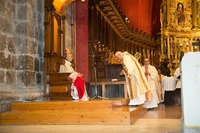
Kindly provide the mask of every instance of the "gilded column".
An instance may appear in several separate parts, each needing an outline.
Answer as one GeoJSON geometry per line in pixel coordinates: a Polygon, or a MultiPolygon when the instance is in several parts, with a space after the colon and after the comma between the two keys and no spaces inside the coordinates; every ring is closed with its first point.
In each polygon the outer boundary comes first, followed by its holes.
{"type": "Polygon", "coordinates": [[[192,19],[193,23],[193,28],[191,29],[196,30],[198,29],[197,18],[197,1],[200,1],[198,0],[192,0],[193,4],[192,5],[192,15],[193,13],[192,17],[193,15],[192,19]]]}
{"type": "MultiPolygon", "coordinates": [[[[161,54],[163,54],[163,42],[164,44],[163,34],[161,34],[161,54]]],[[[162,32],[162,31],[161,30],[161,32],[162,32]]]]}
{"type": "Polygon", "coordinates": [[[192,37],[189,41],[190,46],[189,44],[190,52],[193,52],[192,39],[192,37]]]}
{"type": "Polygon", "coordinates": [[[167,56],[170,60],[170,49],[169,36],[167,36],[167,56]]]}
{"type": "Polygon", "coordinates": [[[167,0],[167,28],[169,28],[170,24],[170,0],[167,0]]]}

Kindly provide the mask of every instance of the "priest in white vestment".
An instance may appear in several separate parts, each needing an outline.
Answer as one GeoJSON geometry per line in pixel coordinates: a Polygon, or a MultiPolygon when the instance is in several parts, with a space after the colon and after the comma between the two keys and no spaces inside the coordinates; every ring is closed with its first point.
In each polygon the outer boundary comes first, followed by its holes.
{"type": "Polygon", "coordinates": [[[123,68],[122,72],[125,76],[126,83],[127,87],[128,95],[130,100],[129,105],[137,105],[144,104],[145,100],[145,93],[150,91],[150,89],[146,79],[141,69],[141,66],[134,56],[126,52],[117,51],[115,54],[116,57],[120,60],[122,60],[122,64],[123,68]]]}
{"type": "Polygon", "coordinates": [[[151,65],[150,64],[150,60],[147,58],[145,58],[144,61],[144,65],[142,66],[142,70],[146,78],[149,85],[150,89],[152,93],[153,94],[146,93],[146,100],[145,104],[147,108],[147,109],[151,109],[157,107],[158,107],[159,100],[158,98],[157,89],[156,80],[157,82],[157,77],[158,73],[155,67],[151,65]]]}

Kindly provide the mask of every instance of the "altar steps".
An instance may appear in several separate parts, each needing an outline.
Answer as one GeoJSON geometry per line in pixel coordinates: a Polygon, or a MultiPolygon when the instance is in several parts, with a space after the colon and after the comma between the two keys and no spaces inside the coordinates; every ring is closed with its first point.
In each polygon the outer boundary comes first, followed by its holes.
{"type": "Polygon", "coordinates": [[[142,116],[146,113],[146,109],[142,106],[135,107],[127,106],[116,106],[115,101],[111,100],[102,100],[80,101],[73,101],[68,100],[64,101],[57,101],[35,102],[19,102],[11,103],[11,110],[0,114],[0,124],[3,125],[9,124],[10,125],[23,125],[27,124],[38,125],[51,125],[76,124],[74,125],[83,124],[120,124],[129,125],[142,116]]]}

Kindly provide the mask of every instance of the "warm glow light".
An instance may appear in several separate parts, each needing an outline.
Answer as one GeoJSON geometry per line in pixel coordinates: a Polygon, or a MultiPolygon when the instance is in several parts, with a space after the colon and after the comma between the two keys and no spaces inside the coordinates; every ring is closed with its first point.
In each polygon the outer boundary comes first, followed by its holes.
{"type": "Polygon", "coordinates": [[[76,0],[54,0],[53,3],[54,6],[56,10],[56,13],[62,16],[63,15],[65,15],[65,11],[66,9],[71,3],[75,1],[76,0]]]}

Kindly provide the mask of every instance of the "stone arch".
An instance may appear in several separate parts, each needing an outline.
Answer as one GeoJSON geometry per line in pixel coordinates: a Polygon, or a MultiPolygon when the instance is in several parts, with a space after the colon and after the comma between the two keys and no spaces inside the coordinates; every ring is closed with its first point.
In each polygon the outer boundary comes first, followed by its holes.
{"type": "Polygon", "coordinates": [[[54,7],[56,11],[55,12],[61,16],[65,15],[65,11],[68,6],[73,2],[76,0],[54,0],[53,3],[54,7]]]}

